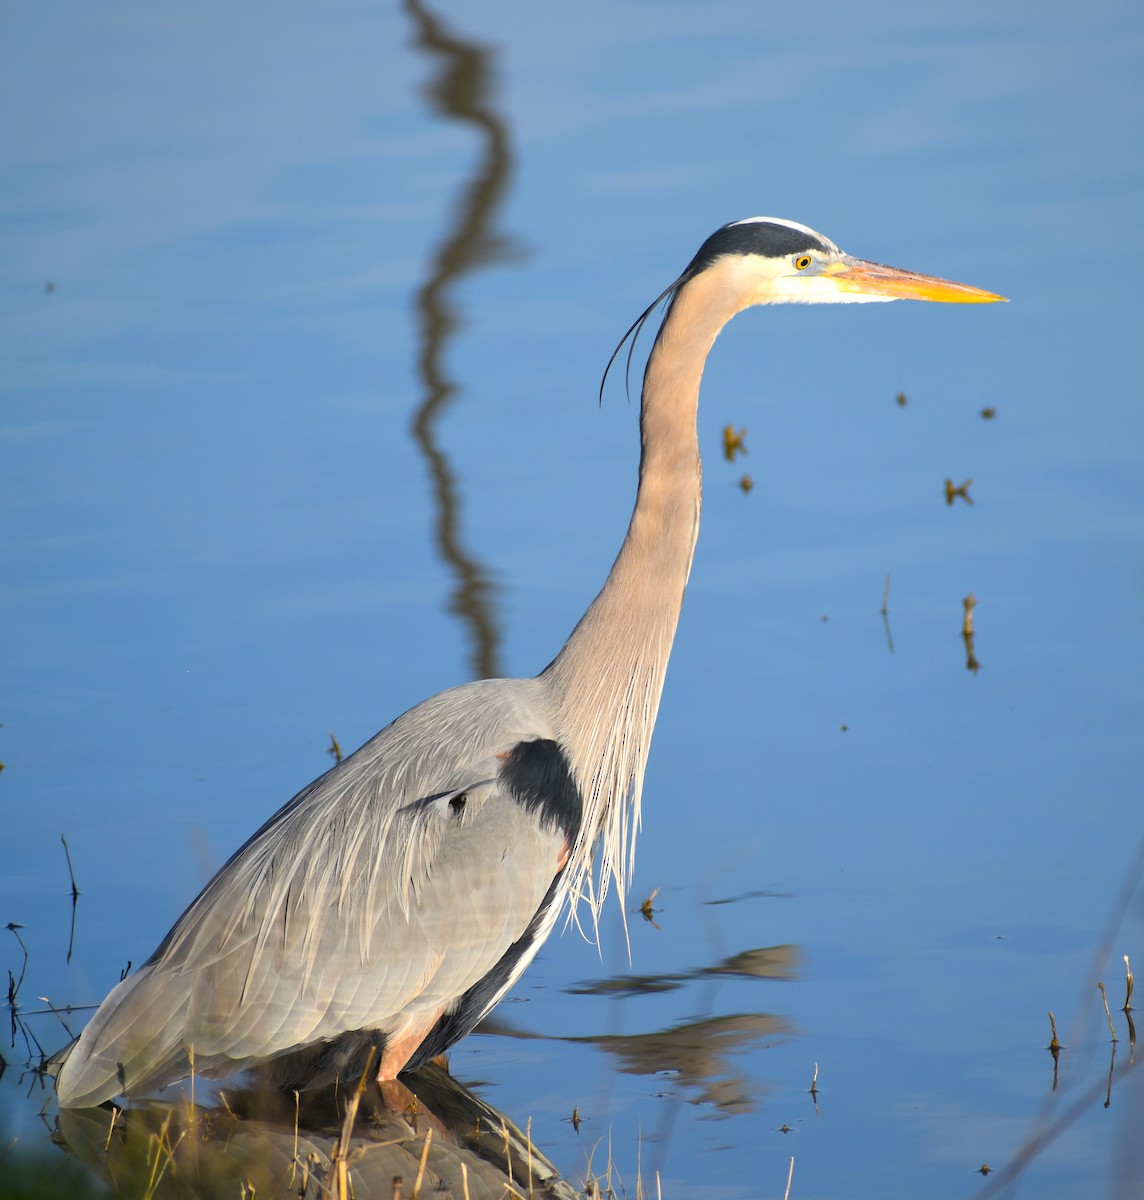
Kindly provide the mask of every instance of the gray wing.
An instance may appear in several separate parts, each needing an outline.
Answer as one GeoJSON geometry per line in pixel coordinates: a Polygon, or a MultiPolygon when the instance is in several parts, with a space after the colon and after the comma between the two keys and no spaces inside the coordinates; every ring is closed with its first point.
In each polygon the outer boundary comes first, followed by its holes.
{"type": "Polygon", "coordinates": [[[76,1107],[155,1088],[189,1073],[222,1074],[359,1030],[380,1031],[388,1047],[406,1046],[404,1062],[427,1037],[466,1033],[518,975],[555,919],[559,877],[580,824],[579,795],[545,712],[539,681],[484,681],[443,693],[407,713],[285,806],[222,868],[177,923],[148,963],[109,994],[62,1067],[57,1084],[61,1104],[76,1107]]]}

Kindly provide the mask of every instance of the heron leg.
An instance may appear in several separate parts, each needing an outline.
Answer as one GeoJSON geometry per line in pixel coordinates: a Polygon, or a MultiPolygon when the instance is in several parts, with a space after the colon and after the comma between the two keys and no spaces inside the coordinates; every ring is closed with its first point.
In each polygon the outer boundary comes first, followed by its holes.
{"type": "Polygon", "coordinates": [[[437,1023],[444,1010],[443,1006],[410,1020],[387,1038],[377,1076],[378,1083],[394,1080],[413,1056],[415,1052],[437,1023]]]}

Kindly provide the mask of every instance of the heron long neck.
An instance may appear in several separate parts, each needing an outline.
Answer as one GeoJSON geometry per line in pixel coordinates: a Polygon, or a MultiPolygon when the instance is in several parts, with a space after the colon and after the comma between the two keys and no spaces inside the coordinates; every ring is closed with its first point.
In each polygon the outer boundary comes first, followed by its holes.
{"type": "Polygon", "coordinates": [[[613,878],[622,897],[630,874],[645,763],[698,531],[701,495],[701,467],[696,424],[700,383],[707,354],[723,325],[736,310],[723,302],[716,271],[688,282],[674,298],[647,365],[641,405],[641,458],[637,498],[627,534],[604,586],[561,651],[541,677],[551,687],[563,738],[584,797],[585,810],[579,842],[573,854],[572,896],[588,899],[596,916],[613,878]],[[592,874],[592,851],[598,843],[602,848],[598,880],[592,874]]]}

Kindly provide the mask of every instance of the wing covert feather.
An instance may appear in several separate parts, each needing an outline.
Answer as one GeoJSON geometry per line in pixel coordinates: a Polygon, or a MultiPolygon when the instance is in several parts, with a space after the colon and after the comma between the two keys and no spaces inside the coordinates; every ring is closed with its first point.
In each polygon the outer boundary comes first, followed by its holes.
{"type": "Polygon", "coordinates": [[[411,710],[279,810],[224,866],[182,916],[147,964],[112,991],[65,1063],[58,1082],[62,1103],[97,1103],[124,1090],[117,1075],[121,1066],[128,1092],[150,1088],[187,1073],[187,1044],[193,1044],[196,1071],[217,1073],[359,1028],[385,1029],[399,1014],[436,1013],[488,972],[527,927],[559,869],[564,833],[518,803],[497,777],[515,744],[554,736],[533,682],[496,680],[452,689],[411,710]]]}

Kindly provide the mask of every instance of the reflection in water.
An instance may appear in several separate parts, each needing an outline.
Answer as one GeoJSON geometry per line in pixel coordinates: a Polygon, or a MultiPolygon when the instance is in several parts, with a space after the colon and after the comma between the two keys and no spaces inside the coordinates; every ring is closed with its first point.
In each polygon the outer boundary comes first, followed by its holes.
{"type": "MultiPolygon", "coordinates": [[[[793,1034],[793,1027],[784,1017],[767,1013],[741,1013],[703,1018],[649,1034],[606,1036],[583,1039],[619,1059],[623,1073],[641,1075],[670,1074],[682,1088],[693,1090],[695,1102],[710,1103],[724,1116],[752,1111],[755,1105],[751,1080],[729,1068],[728,1055],[745,1050],[758,1040],[793,1034]]],[[[745,950],[711,965],[684,972],[642,976],[620,976],[584,983],[568,990],[578,993],[615,996],[649,994],[672,990],[688,982],[731,978],[787,981],[796,977],[801,960],[801,948],[794,944],[745,950]]]]}
{"type": "Polygon", "coordinates": [[[888,648],[890,654],[893,655],[895,652],[888,612],[888,603],[891,579],[891,577],[888,573],[885,580],[883,598],[880,613],[882,620],[888,648]]]}
{"type": "Polygon", "coordinates": [[[345,1132],[348,1092],[331,1089],[295,1095],[230,1090],[220,1093],[218,1105],[146,1102],[124,1109],[63,1110],[59,1115],[56,1138],[119,1196],[276,1197],[308,1200],[341,1195],[361,1197],[432,1196],[441,1200],[501,1200],[516,1196],[571,1200],[577,1193],[515,1125],[436,1066],[387,1087],[384,1098],[375,1086],[366,1089],[349,1133],[345,1132]]]}
{"type": "Polygon", "coordinates": [[[725,1116],[750,1111],[754,1108],[753,1090],[757,1090],[758,1082],[732,1072],[726,1060],[729,1055],[747,1050],[763,1038],[793,1035],[794,1027],[784,1016],[766,1013],[738,1013],[689,1021],[658,1032],[635,1035],[604,1035],[562,1038],[522,1030],[497,1017],[484,1019],[477,1033],[524,1040],[557,1041],[597,1047],[619,1060],[619,1070],[628,1075],[669,1076],[677,1085],[672,1092],[693,1089],[695,1103],[711,1103],[725,1116]]]}
{"type": "Polygon", "coordinates": [[[773,1014],[745,1013],[719,1016],[682,1024],[661,1032],[630,1036],[612,1035],[582,1039],[618,1058],[623,1073],[639,1075],[670,1075],[683,1087],[696,1090],[698,1101],[713,1104],[722,1114],[729,1115],[752,1111],[755,1106],[750,1078],[731,1070],[727,1057],[765,1038],[789,1035],[793,1030],[785,1018],[773,1014]]]}
{"type": "Polygon", "coordinates": [[[445,348],[458,323],[447,292],[471,269],[520,255],[518,250],[492,232],[493,219],[507,188],[513,163],[506,126],[490,104],[492,70],[490,49],[457,38],[418,0],[407,0],[405,7],[418,29],[415,44],[438,62],[438,73],[425,91],[436,113],[474,127],[482,140],[471,180],[456,202],[453,229],[440,244],[430,263],[428,277],[417,293],[420,344],[418,366],[425,392],[414,419],[413,432],[429,466],[438,508],[436,536],[440,552],[459,580],[449,607],[471,627],[473,642],[472,670],[478,679],[500,676],[497,660],[499,634],[492,613],[492,588],[486,569],[460,545],[456,480],[448,460],[436,442],[436,422],[456,392],[456,386],[446,375],[443,364],[445,348]]]}
{"type": "MultiPolygon", "coordinates": [[[[364,1088],[355,1112],[352,1089],[334,1087],[297,1093],[221,1088],[205,1100],[140,1101],[125,1109],[62,1110],[58,1115],[55,1138],[117,1196],[276,1197],[315,1200],[328,1196],[380,1197],[430,1195],[446,1200],[505,1200],[514,1196],[570,1200],[578,1194],[513,1121],[459,1083],[438,1065],[398,1080],[364,1088]]],[[[753,1111],[758,1083],[733,1069],[728,1060],[763,1039],[790,1036],[792,1027],[785,1017],[764,1013],[739,1013],[699,1019],[647,1034],[560,1039],[606,1051],[624,1074],[664,1077],[666,1094],[712,1105],[723,1116],[753,1111]]],[[[600,994],[651,992],[688,981],[736,978],[787,980],[795,976],[802,953],[797,945],[751,949],[686,973],[605,981],[575,989],[600,994]]],[[[486,1020],[481,1031],[524,1038],[537,1036],[486,1020]]],[[[663,1113],[669,1125],[675,1122],[671,1106],[663,1113]]]]}
{"type": "Polygon", "coordinates": [[[800,946],[794,945],[780,945],[743,951],[712,966],[697,968],[685,972],[648,975],[619,975],[600,980],[589,981],[566,989],[573,994],[616,995],[631,995],[670,991],[690,981],[719,976],[764,979],[790,980],[796,977],[801,958],[800,946]]]}
{"type": "MultiPolygon", "coordinates": [[[[669,1075],[679,1084],[678,1090],[693,1089],[695,1102],[713,1104],[724,1116],[753,1110],[752,1082],[729,1068],[727,1056],[747,1049],[759,1039],[793,1035],[794,1027],[784,1016],[755,1012],[706,1017],[643,1035],[607,1035],[552,1039],[513,1027],[500,1018],[485,1018],[478,1032],[527,1040],[556,1040],[595,1046],[618,1059],[622,1073],[640,1075],[669,1075]]],[[[795,978],[801,961],[801,948],[795,944],[746,950],[710,966],[685,972],[642,976],[624,975],[583,983],[567,989],[572,994],[620,997],[650,994],[673,990],[688,982],[740,978],[786,981],[795,978]]]]}
{"type": "Polygon", "coordinates": [[[1116,1043],[1112,1043],[1107,1083],[1098,1079],[1080,1090],[1074,1099],[1050,1118],[1045,1106],[1031,1134],[978,1195],[977,1200],[993,1200],[1000,1196],[1015,1197],[1024,1173],[1033,1163],[1044,1155],[1057,1139],[1087,1117],[1099,1106],[1110,1108],[1117,1104],[1121,1091],[1125,1090],[1126,1136],[1122,1135],[1115,1146],[1116,1158],[1110,1178],[1110,1189],[1107,1194],[1117,1200],[1140,1197],[1141,1176],[1136,1164],[1142,1159],[1139,1125],[1140,1102],[1144,1099],[1144,1073],[1134,1070],[1136,1063],[1131,1059],[1120,1067],[1116,1067],[1116,1043]]]}
{"type": "MultiPolygon", "coordinates": [[[[1027,1139],[1011,1156],[1001,1172],[979,1193],[979,1200],[1016,1194],[1025,1171],[1062,1135],[1074,1127],[1100,1104],[1107,1110],[1117,1106],[1126,1109],[1125,1136],[1119,1137],[1108,1193],[1115,1200],[1139,1197],[1142,1174],[1135,1165],[1141,1158],[1139,1131],[1141,1103],[1144,1098],[1144,1072],[1137,1070],[1136,1033],[1132,1015],[1133,978],[1128,954],[1124,954],[1126,997],[1117,1019],[1123,1016],[1128,1045],[1128,1060],[1117,1067],[1117,1050],[1122,1044],[1102,981],[1096,984],[1104,999],[1104,1008],[1110,1036],[1109,1062],[1106,1080],[1098,1077],[1084,1084],[1089,1064],[1080,1060],[1058,1091],[1060,1052],[1064,1048],[1057,1036],[1055,1019],[1050,1011],[1052,1034],[1053,1077],[1027,1139]],[[1062,1099],[1071,1092],[1071,1102],[1062,1099]]],[[[1089,978],[1099,977],[1116,940],[1128,933],[1126,918],[1141,908],[1140,883],[1144,875],[1144,841],[1142,837],[1123,880],[1118,895],[1093,954],[1089,978]]],[[[1092,986],[1086,981],[1067,1042],[1080,1047],[1087,1039],[1084,1027],[1089,1023],[1091,1011],[1085,1001],[1092,986]]]]}

